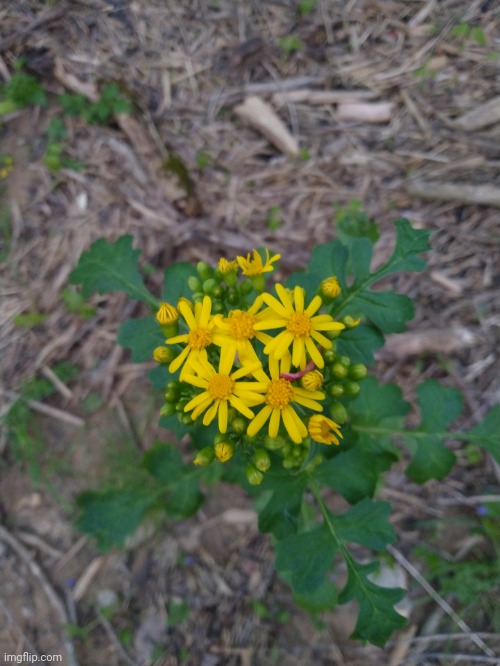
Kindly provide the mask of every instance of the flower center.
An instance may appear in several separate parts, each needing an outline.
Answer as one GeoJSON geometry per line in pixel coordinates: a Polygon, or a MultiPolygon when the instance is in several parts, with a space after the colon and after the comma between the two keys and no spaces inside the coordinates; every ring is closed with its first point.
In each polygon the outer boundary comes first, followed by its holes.
{"type": "Polygon", "coordinates": [[[271,407],[280,409],[284,408],[287,404],[293,400],[293,390],[291,382],[282,378],[271,380],[266,395],[266,403],[271,407]]]}
{"type": "Polygon", "coordinates": [[[294,336],[309,336],[311,332],[312,328],[311,320],[309,316],[304,312],[294,312],[288,319],[286,326],[287,330],[291,332],[294,336]]]}
{"type": "Polygon", "coordinates": [[[198,328],[193,330],[189,333],[187,342],[188,346],[192,349],[197,350],[205,349],[212,341],[212,335],[209,329],[203,328],[198,328]]]}
{"type": "Polygon", "coordinates": [[[230,376],[219,374],[215,374],[210,379],[208,385],[208,392],[213,399],[218,399],[227,400],[231,396],[234,385],[234,381],[230,376]]]}
{"type": "Polygon", "coordinates": [[[233,337],[238,340],[251,340],[255,335],[254,329],[253,327],[256,320],[255,316],[246,312],[237,310],[230,313],[229,317],[230,331],[233,337]]]}

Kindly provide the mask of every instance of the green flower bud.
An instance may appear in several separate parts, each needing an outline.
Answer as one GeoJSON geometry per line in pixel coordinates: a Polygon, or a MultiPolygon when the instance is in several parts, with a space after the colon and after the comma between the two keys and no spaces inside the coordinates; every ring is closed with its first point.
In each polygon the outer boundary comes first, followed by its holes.
{"type": "Polygon", "coordinates": [[[212,303],[212,313],[214,314],[218,314],[224,311],[223,303],[220,300],[213,300],[212,303]]]}
{"type": "Polygon", "coordinates": [[[189,400],[188,398],[184,398],[184,399],[178,401],[175,407],[176,411],[180,413],[182,413],[183,412],[186,405],[188,404],[189,400]]]}
{"type": "Polygon", "coordinates": [[[243,417],[234,417],[230,422],[230,428],[235,434],[242,435],[245,433],[247,427],[247,423],[243,417]]]}
{"type": "Polygon", "coordinates": [[[203,300],[204,294],[201,292],[196,292],[192,294],[193,301],[196,302],[200,302],[203,300]]]}
{"type": "Polygon", "coordinates": [[[346,409],[343,404],[339,402],[336,402],[331,405],[330,410],[330,415],[333,420],[337,423],[341,425],[347,421],[348,417],[346,409]]]}
{"type": "Polygon", "coordinates": [[[170,388],[165,392],[164,397],[165,401],[168,403],[174,404],[174,408],[176,406],[175,405],[179,399],[179,394],[180,396],[179,390],[174,388],[170,388]]]}
{"type": "Polygon", "coordinates": [[[354,328],[360,324],[361,320],[362,319],[355,319],[349,315],[345,315],[341,320],[341,321],[345,326],[347,330],[354,328]]]}
{"type": "Polygon", "coordinates": [[[215,280],[211,278],[206,280],[205,280],[202,287],[205,294],[213,296],[214,295],[214,291],[218,286],[215,280]]]}
{"type": "Polygon", "coordinates": [[[220,285],[216,285],[213,289],[212,292],[212,296],[217,299],[219,299],[221,298],[223,294],[223,290],[220,285]]]}
{"type": "Polygon", "coordinates": [[[214,448],[208,446],[199,451],[193,462],[194,464],[199,466],[204,467],[208,466],[214,459],[215,455],[214,448]]]}
{"type": "Polygon", "coordinates": [[[251,281],[247,279],[246,279],[241,283],[240,287],[241,293],[242,295],[246,295],[250,294],[253,290],[253,285],[251,281]]]}
{"type": "Polygon", "coordinates": [[[343,385],[333,383],[335,384],[330,384],[327,389],[327,393],[330,397],[335,398],[340,398],[344,393],[344,389],[343,385]]]}
{"type": "Polygon", "coordinates": [[[200,277],[203,281],[207,280],[212,277],[214,271],[213,270],[206,262],[202,261],[200,261],[197,265],[197,271],[200,277]]]}
{"type": "Polygon", "coordinates": [[[336,354],[335,356],[335,351],[332,349],[328,349],[324,351],[323,352],[323,357],[326,363],[331,363],[334,361],[336,354]]]}
{"type": "Polygon", "coordinates": [[[360,386],[357,382],[351,381],[347,381],[344,386],[345,390],[345,395],[349,397],[355,397],[360,391],[360,386]]]}
{"type": "Polygon", "coordinates": [[[240,297],[238,291],[232,287],[230,287],[227,292],[227,300],[230,305],[236,305],[239,303],[240,297]]]}
{"type": "Polygon", "coordinates": [[[259,485],[262,483],[264,476],[262,472],[252,465],[248,464],[246,467],[246,477],[249,483],[254,486],[259,485]]]}
{"type": "Polygon", "coordinates": [[[350,366],[351,362],[351,358],[346,355],[340,355],[342,356],[338,356],[336,360],[343,365],[347,367],[350,366]]]}
{"type": "Polygon", "coordinates": [[[264,449],[259,448],[254,451],[253,460],[255,466],[259,471],[264,473],[269,469],[271,465],[271,460],[268,452],[264,449]]]}
{"type": "Polygon", "coordinates": [[[178,418],[179,422],[186,426],[191,425],[192,425],[193,421],[191,413],[186,413],[182,412],[184,413],[178,413],[178,418]]]}
{"type": "Polygon", "coordinates": [[[357,363],[350,366],[348,373],[349,378],[355,381],[362,381],[367,375],[367,369],[365,365],[360,363],[357,363]]]}
{"type": "Polygon", "coordinates": [[[160,410],[160,416],[165,417],[169,417],[176,413],[175,405],[171,403],[166,403],[168,404],[164,404],[160,410]]]}
{"type": "Polygon", "coordinates": [[[296,460],[292,458],[288,457],[285,457],[282,462],[283,467],[286,469],[292,469],[298,466],[296,460]]]}
{"type": "Polygon", "coordinates": [[[346,367],[342,364],[338,362],[335,362],[331,367],[331,372],[333,376],[337,379],[341,380],[346,378],[347,376],[348,371],[346,367]]]}
{"type": "Polygon", "coordinates": [[[194,276],[190,276],[188,279],[188,285],[191,291],[194,292],[201,292],[202,288],[202,283],[200,279],[198,277],[194,276]]]}
{"type": "Polygon", "coordinates": [[[274,438],[272,438],[267,434],[264,439],[264,446],[270,450],[278,450],[283,448],[286,444],[286,440],[282,437],[278,435],[274,438]]]}

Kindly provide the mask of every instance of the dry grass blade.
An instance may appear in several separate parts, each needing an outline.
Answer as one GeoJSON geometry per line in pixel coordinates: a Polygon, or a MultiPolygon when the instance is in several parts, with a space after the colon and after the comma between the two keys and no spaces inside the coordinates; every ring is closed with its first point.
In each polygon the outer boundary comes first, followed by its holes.
{"type": "Polygon", "coordinates": [[[440,607],[446,614],[450,616],[453,620],[478,648],[479,647],[488,657],[496,657],[492,649],[488,647],[480,637],[474,632],[470,628],[459,616],[442,596],[437,593],[434,589],[425,579],[415,567],[410,563],[404,555],[391,545],[386,548],[397,561],[421,586],[427,593],[440,607]]]}
{"type": "Polygon", "coordinates": [[[20,558],[41,587],[60,622],[60,627],[63,637],[63,641],[67,656],[69,666],[78,666],[74,647],[66,628],[69,623],[69,619],[63,604],[50,583],[41,569],[21,543],[8,531],[4,527],[0,525],[0,539],[6,543],[20,558]]]}

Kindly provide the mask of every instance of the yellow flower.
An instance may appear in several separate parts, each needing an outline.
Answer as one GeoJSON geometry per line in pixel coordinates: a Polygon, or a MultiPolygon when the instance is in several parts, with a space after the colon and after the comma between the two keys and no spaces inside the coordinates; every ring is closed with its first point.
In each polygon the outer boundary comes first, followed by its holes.
{"type": "Polygon", "coordinates": [[[326,349],[332,348],[332,342],[319,331],[343,330],[344,324],[334,321],[330,315],[322,314],[314,316],[322,304],[321,296],[315,296],[305,310],[304,307],[304,291],[302,287],[296,286],[292,294],[294,301],[283,285],[277,283],[275,287],[280,300],[266,293],[262,295],[262,299],[272,310],[273,314],[255,325],[256,329],[261,330],[280,328],[284,326],[285,330],[281,332],[266,345],[264,352],[279,359],[283,357],[292,345],[292,366],[304,369],[307,363],[307,354],[319,369],[324,367],[324,360],[316,345],[317,343],[326,349]]]}
{"type": "Polygon", "coordinates": [[[302,376],[301,380],[301,384],[306,390],[310,391],[314,391],[320,388],[323,384],[324,378],[321,372],[314,370],[309,372],[302,376]]]}
{"type": "Polygon", "coordinates": [[[322,415],[314,415],[310,417],[308,424],[308,432],[312,439],[320,443],[329,445],[332,444],[339,445],[339,441],[338,437],[343,438],[343,437],[340,431],[340,426],[332,420],[322,415]]]}
{"type": "Polygon", "coordinates": [[[178,320],[179,314],[176,308],[166,302],[161,302],[160,307],[156,315],[156,319],[159,324],[163,326],[174,323],[178,320]]]}
{"type": "Polygon", "coordinates": [[[232,348],[233,352],[233,359],[237,352],[241,362],[247,359],[255,360],[257,356],[251,341],[255,338],[261,341],[264,345],[269,343],[273,339],[268,335],[256,329],[256,324],[266,318],[270,311],[268,307],[260,313],[259,311],[263,303],[261,296],[258,296],[252,305],[248,310],[244,311],[238,309],[230,311],[228,317],[218,322],[218,330],[226,336],[222,347],[232,348]]]}
{"type": "Polygon", "coordinates": [[[262,364],[258,361],[245,365],[231,374],[234,359],[228,351],[222,350],[219,362],[218,373],[205,356],[192,361],[190,367],[184,375],[183,380],[205,390],[192,399],[184,408],[185,413],[191,411],[193,421],[204,411],[203,425],[208,426],[218,413],[218,423],[220,432],[224,434],[227,430],[229,404],[250,419],[254,416],[249,407],[261,403],[263,398],[253,388],[258,383],[237,380],[253,372],[262,364]]]}
{"type": "Polygon", "coordinates": [[[316,411],[322,411],[322,405],[316,401],[325,399],[325,393],[318,391],[310,391],[296,386],[290,381],[279,375],[289,372],[291,366],[289,353],[280,361],[274,357],[269,357],[269,365],[270,377],[260,368],[252,373],[257,380],[254,390],[262,393],[265,404],[257,415],[252,420],[247,430],[247,435],[252,436],[259,432],[269,418],[269,426],[268,433],[271,438],[275,438],[278,434],[281,418],[292,441],[299,444],[308,433],[305,425],[293,407],[293,402],[316,411]]]}
{"type": "Polygon", "coordinates": [[[183,375],[186,371],[188,365],[193,361],[207,357],[206,349],[211,343],[220,344],[222,336],[215,331],[216,323],[220,317],[211,315],[212,300],[206,295],[201,302],[195,303],[193,311],[192,304],[186,299],[180,299],[178,307],[189,329],[188,333],[175,336],[166,340],[167,344],[187,343],[180,354],[170,363],[169,370],[172,373],[176,372],[185,361],[187,363],[181,372],[180,379],[184,379],[183,375]]]}
{"type": "Polygon", "coordinates": [[[234,445],[229,442],[220,442],[215,445],[215,456],[220,462],[224,463],[228,461],[233,457],[234,453],[234,445]]]}
{"type": "Polygon", "coordinates": [[[231,272],[236,272],[238,268],[238,263],[236,260],[230,261],[225,258],[221,258],[218,263],[218,269],[221,274],[224,275],[231,272]]]}
{"type": "Polygon", "coordinates": [[[320,285],[320,294],[330,299],[336,298],[341,292],[341,288],[338,281],[337,277],[333,276],[322,281],[320,285]]]}
{"type": "Polygon", "coordinates": [[[237,256],[237,261],[244,275],[249,276],[257,276],[270,271],[274,270],[272,263],[280,259],[281,255],[277,253],[270,258],[269,251],[265,248],[266,260],[264,264],[260,254],[254,248],[253,252],[253,256],[249,253],[246,258],[242,256],[237,256]]]}

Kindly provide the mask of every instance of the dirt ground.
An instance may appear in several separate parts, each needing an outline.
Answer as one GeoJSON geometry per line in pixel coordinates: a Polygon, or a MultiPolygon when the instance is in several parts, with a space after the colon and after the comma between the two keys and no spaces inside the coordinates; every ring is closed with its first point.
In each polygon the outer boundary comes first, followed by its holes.
{"type": "Polygon", "coordinates": [[[476,423],[500,397],[498,346],[500,341],[500,8],[492,0],[318,0],[314,2],[244,0],[4,0],[0,4],[0,81],[8,82],[20,57],[42,84],[49,102],[0,117],[0,155],[13,158],[14,168],[0,184],[2,235],[0,346],[2,369],[2,415],[7,414],[26,379],[42,378],[55,388],[52,396],[32,404],[27,430],[35,445],[20,457],[6,426],[0,441],[0,663],[11,654],[61,654],[63,665],[106,666],[137,664],[206,666],[301,665],[500,664],[500,625],[490,608],[464,608],[453,595],[443,593],[414,549],[430,543],[442,558],[466,561],[495,546],[478,533],[478,509],[486,496],[499,500],[500,469],[491,458],[456,448],[459,463],[447,479],[420,487],[406,480],[398,467],[389,473],[381,496],[393,503],[398,552],[417,569],[404,569],[409,591],[410,625],[382,650],[348,640],[356,610],[348,605],[314,619],[294,606],[288,588],[275,576],[271,539],[259,534],[250,499],[234,486],[208,489],[206,503],[196,517],[178,524],[142,527],[124,550],[103,555],[73,527],[77,494],[119,474],[162,434],[156,426],[158,399],[148,393],[146,374],[150,364],[134,365],[115,339],[121,321],[145,313],[118,294],[92,298],[92,317],[69,303],[67,279],[82,252],[97,238],[132,233],[146,263],[158,270],[148,280],[159,294],[162,269],[175,260],[218,260],[265,246],[282,254],[281,277],[305,265],[313,245],[335,237],[335,209],[357,199],[382,230],[374,261],[387,257],[393,241],[393,220],[400,216],[433,232],[427,270],[394,278],[388,285],[414,299],[416,315],[407,334],[389,339],[373,370],[382,381],[397,381],[411,400],[416,382],[431,377],[464,391],[464,427],[476,423]],[[80,116],[66,118],[65,156],[80,167],[51,170],[47,165],[47,130],[61,113],[58,95],[77,92],[92,102],[112,83],[133,103],[131,112],[91,125],[80,116]],[[247,118],[248,99],[257,97],[284,126],[284,135],[258,127],[262,112],[247,118]],[[55,381],[52,368],[68,362],[77,374],[62,383],[55,381]],[[467,624],[459,626],[450,618],[448,602],[467,624]],[[438,590],[433,599],[424,584],[438,590]]]}

